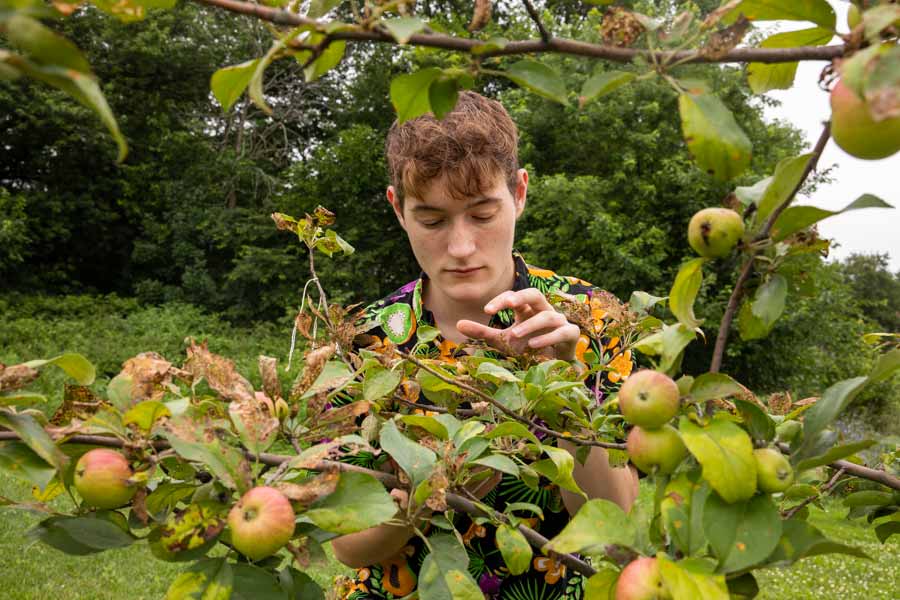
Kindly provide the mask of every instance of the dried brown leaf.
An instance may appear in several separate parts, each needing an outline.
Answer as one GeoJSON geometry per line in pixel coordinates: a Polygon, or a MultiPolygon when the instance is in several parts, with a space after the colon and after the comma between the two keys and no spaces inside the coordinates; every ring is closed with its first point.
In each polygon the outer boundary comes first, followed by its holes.
{"type": "Polygon", "coordinates": [[[471,32],[479,31],[485,27],[490,22],[492,11],[492,4],[491,0],[475,0],[475,5],[472,19],[467,29],[471,32]]]}
{"type": "Polygon", "coordinates": [[[774,393],[770,395],[767,402],[769,411],[773,414],[780,415],[788,414],[792,408],[792,400],[790,392],[785,392],[783,393],[774,393]]]}
{"type": "Polygon", "coordinates": [[[329,359],[335,354],[336,348],[333,343],[308,351],[305,356],[305,367],[301,376],[297,378],[290,392],[290,397],[292,400],[300,397],[311,387],[321,373],[329,359]]]}
{"type": "Polygon", "coordinates": [[[620,7],[610,7],[607,11],[600,26],[599,30],[605,44],[621,47],[627,47],[632,45],[643,32],[644,28],[639,19],[630,12],[620,7]]]}
{"type": "Polygon", "coordinates": [[[709,13],[704,20],[702,27],[708,29],[713,27],[726,15],[739,5],[744,0],[730,0],[730,1],[709,13]]]}
{"type": "Polygon", "coordinates": [[[740,43],[752,24],[742,14],[736,22],[728,27],[711,34],[701,52],[703,56],[719,59],[723,57],[740,43]]]}
{"type": "Polygon", "coordinates": [[[86,386],[65,384],[63,401],[54,413],[50,420],[50,424],[58,426],[70,423],[74,420],[86,420],[104,406],[111,406],[106,402],[98,397],[86,386]]]}
{"type": "Polygon", "coordinates": [[[0,391],[9,391],[21,388],[37,378],[40,373],[35,369],[22,364],[14,365],[7,367],[0,363],[0,391]]]}
{"type": "Polygon", "coordinates": [[[333,469],[322,473],[310,480],[301,484],[297,484],[286,482],[275,483],[274,487],[279,490],[289,499],[306,507],[318,500],[333,493],[338,483],[340,475],[338,469],[333,469]]]}
{"type": "Polygon", "coordinates": [[[176,370],[173,366],[160,355],[154,352],[144,352],[126,361],[123,365],[122,373],[131,377],[132,381],[132,401],[136,403],[146,400],[161,400],[167,391],[177,391],[172,380],[176,370]]]}
{"type": "Polygon", "coordinates": [[[258,361],[259,369],[263,385],[263,389],[268,397],[274,400],[278,398],[282,397],[282,393],[281,384],[277,374],[277,366],[278,362],[276,358],[260,355],[258,361]]]}
{"type": "Polygon", "coordinates": [[[209,386],[224,398],[230,401],[254,402],[254,391],[249,381],[237,372],[232,361],[223,357],[210,352],[206,343],[197,344],[192,340],[187,350],[188,358],[183,368],[189,372],[197,379],[204,378],[209,386]]]}

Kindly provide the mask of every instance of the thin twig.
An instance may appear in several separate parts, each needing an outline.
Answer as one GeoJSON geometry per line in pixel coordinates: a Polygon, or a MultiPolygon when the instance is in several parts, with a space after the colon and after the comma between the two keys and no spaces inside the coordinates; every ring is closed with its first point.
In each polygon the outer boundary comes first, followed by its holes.
{"type": "Polygon", "coordinates": [[[531,18],[535,23],[539,31],[541,38],[544,43],[549,43],[552,37],[548,30],[545,27],[538,13],[530,0],[522,0],[528,13],[531,18]]]}
{"type": "Polygon", "coordinates": [[[504,406],[492,397],[484,392],[463,382],[450,379],[421,361],[410,354],[397,350],[398,354],[446,383],[456,386],[477,396],[490,404],[505,414],[534,430],[555,438],[565,440],[578,445],[594,446],[607,449],[626,450],[626,444],[606,442],[585,439],[563,434],[551,429],[544,427],[517,413],[504,406]]]}
{"type": "Polygon", "coordinates": [[[808,497],[801,503],[782,513],[783,519],[787,520],[791,518],[803,508],[815,500],[826,494],[832,489],[839,479],[846,471],[841,467],[828,482],[819,490],[817,494],[808,497]]]}
{"type": "MultiPolygon", "coordinates": [[[[813,60],[830,61],[843,55],[846,49],[844,44],[825,46],[807,46],[791,48],[736,48],[720,56],[709,56],[690,51],[661,51],[654,53],[657,59],[663,62],[718,63],[746,63],[753,62],[771,64],[813,60]]],[[[481,54],[482,59],[493,56],[518,55],[536,53],[554,53],[587,57],[627,63],[640,59],[649,61],[650,52],[642,49],[626,48],[589,43],[570,39],[554,37],[550,41],[536,40],[513,41],[504,46],[481,54]]],[[[307,24],[318,28],[326,25],[328,21],[317,21],[301,15],[240,0],[194,0],[208,5],[278,24],[295,26],[307,24]]],[[[485,45],[483,41],[436,33],[418,33],[409,38],[407,45],[447,49],[454,51],[469,52],[473,49],[485,45]]],[[[376,42],[397,45],[397,41],[387,32],[357,28],[328,34],[335,40],[345,40],[353,42],[376,42]]]]}
{"type": "MultiPolygon", "coordinates": [[[[710,366],[710,372],[719,372],[722,364],[730,328],[739,303],[745,292],[744,285],[751,275],[754,261],[761,250],[757,248],[751,251],[744,264],[728,302],[726,310],[721,321],[710,366]]],[[[789,195],[768,217],[762,229],[753,242],[760,241],[768,237],[779,215],[790,205],[811,172],[815,169],[827,143],[830,138],[830,121],[825,123],[823,129],[801,176],[797,184],[789,195]]]]}

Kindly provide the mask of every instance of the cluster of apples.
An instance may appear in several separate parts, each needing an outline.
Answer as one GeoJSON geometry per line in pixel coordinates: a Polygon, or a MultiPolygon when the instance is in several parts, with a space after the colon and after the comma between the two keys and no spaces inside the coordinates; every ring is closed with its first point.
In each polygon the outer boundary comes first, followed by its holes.
{"type": "MultiPolygon", "coordinates": [[[[295,525],[295,515],[289,499],[277,489],[266,486],[258,486],[248,490],[231,509],[227,521],[230,531],[232,546],[242,554],[253,561],[258,561],[279,551],[293,537],[295,525]]],[[[129,504],[137,489],[133,479],[134,474],[126,457],[113,449],[97,448],[84,454],[75,465],[74,486],[87,505],[101,509],[114,509],[129,504]]]]}
{"type": "Polygon", "coordinates": [[[618,394],[620,410],[626,422],[634,426],[627,437],[626,447],[632,463],[645,473],[671,474],[687,455],[687,450],[676,429],[667,423],[678,413],[680,393],[676,383],[667,375],[653,370],[645,369],[632,374],[622,385],[618,394]]]}

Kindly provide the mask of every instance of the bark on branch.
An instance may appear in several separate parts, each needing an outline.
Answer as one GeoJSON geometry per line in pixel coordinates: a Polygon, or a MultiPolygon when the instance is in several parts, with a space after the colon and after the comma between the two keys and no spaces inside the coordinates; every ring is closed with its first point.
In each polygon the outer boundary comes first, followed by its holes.
{"type": "MultiPolygon", "coordinates": [[[[580,56],[617,62],[628,63],[640,58],[652,63],[654,59],[661,64],[680,63],[786,63],[804,60],[829,61],[844,55],[845,48],[844,44],[825,46],[809,46],[790,48],[736,48],[720,56],[709,56],[693,50],[652,52],[644,49],[622,48],[557,37],[553,37],[548,40],[531,40],[511,41],[505,47],[480,54],[482,58],[497,56],[550,53],[580,56]]],[[[253,17],[276,24],[291,26],[307,25],[318,27],[327,23],[283,10],[271,8],[239,0],[195,0],[195,1],[228,11],[253,17]]],[[[406,45],[438,48],[461,52],[470,52],[473,48],[483,45],[484,41],[467,38],[461,38],[438,33],[419,33],[410,37],[406,45]]],[[[353,43],[372,42],[400,45],[388,32],[359,29],[329,33],[331,40],[346,40],[353,43]]]]}

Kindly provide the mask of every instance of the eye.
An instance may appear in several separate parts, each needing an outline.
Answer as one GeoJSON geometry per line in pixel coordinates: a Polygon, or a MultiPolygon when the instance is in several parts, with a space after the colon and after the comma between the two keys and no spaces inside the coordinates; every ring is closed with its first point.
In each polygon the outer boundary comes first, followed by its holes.
{"type": "Polygon", "coordinates": [[[419,222],[426,228],[433,229],[439,227],[443,222],[443,220],[439,219],[437,220],[423,221],[419,222]]]}
{"type": "Polygon", "coordinates": [[[472,217],[475,221],[480,222],[487,222],[493,219],[494,218],[494,214],[489,214],[487,215],[473,215],[472,217]]]}

